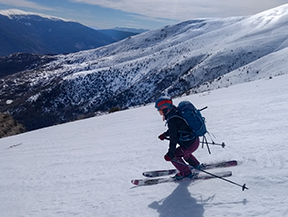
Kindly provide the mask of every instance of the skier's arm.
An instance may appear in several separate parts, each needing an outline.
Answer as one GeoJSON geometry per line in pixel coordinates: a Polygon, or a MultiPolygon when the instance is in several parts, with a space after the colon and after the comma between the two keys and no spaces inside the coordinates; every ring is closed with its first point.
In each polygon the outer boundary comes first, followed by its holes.
{"type": "Polygon", "coordinates": [[[169,148],[167,155],[168,156],[171,158],[173,158],[175,153],[176,145],[177,147],[178,137],[178,131],[176,125],[176,121],[175,123],[176,119],[174,118],[172,119],[168,122],[169,134],[170,139],[169,148]]]}
{"type": "Polygon", "coordinates": [[[163,133],[163,134],[167,137],[171,136],[169,134],[169,128],[167,131],[163,133]]]}

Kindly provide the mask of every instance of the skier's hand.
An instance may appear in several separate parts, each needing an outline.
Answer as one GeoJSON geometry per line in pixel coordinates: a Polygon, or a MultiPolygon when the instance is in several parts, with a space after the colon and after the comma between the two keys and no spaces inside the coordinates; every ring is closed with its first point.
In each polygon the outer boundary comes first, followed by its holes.
{"type": "Polygon", "coordinates": [[[167,161],[171,161],[173,159],[166,154],[164,157],[165,160],[167,161]]]}
{"type": "Polygon", "coordinates": [[[157,137],[161,140],[164,140],[166,137],[164,133],[160,135],[157,137]]]}

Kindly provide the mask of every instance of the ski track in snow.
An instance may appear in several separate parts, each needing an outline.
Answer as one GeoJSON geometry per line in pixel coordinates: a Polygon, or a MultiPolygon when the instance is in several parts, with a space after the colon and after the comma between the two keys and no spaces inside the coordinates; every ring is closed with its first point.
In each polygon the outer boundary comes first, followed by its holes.
{"type": "Polygon", "coordinates": [[[210,146],[212,152],[210,156],[206,148],[199,148],[194,155],[202,162],[236,159],[240,162],[238,166],[227,169],[234,173],[229,179],[242,185],[246,183],[249,190],[242,191],[239,187],[218,179],[199,181],[184,181],[177,183],[168,183],[144,187],[135,187],[130,183],[130,179],[141,178],[141,172],[148,170],[173,168],[171,164],[163,159],[168,147],[168,142],[158,140],[157,136],[167,129],[153,105],[131,109],[111,114],[51,127],[6,138],[0,139],[0,212],[2,217],[39,216],[43,217],[60,216],[79,216],[83,217],[106,216],[140,216],[180,217],[193,216],[198,217],[223,216],[287,216],[288,162],[286,154],[288,150],[286,142],[288,138],[287,132],[288,102],[288,74],[270,79],[266,78],[261,80],[204,93],[182,97],[174,100],[176,104],[182,100],[191,100],[198,108],[209,107],[201,113],[206,117],[208,130],[216,136],[215,142],[225,142],[227,147],[210,146]]]}

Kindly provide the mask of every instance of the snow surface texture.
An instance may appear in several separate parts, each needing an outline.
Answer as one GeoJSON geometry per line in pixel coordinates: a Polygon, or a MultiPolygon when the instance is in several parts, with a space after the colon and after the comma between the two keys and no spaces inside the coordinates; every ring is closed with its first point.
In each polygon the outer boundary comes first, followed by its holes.
{"type": "Polygon", "coordinates": [[[163,159],[168,147],[168,142],[158,140],[157,136],[167,129],[152,104],[146,106],[43,129],[11,137],[0,139],[0,212],[2,217],[37,216],[45,217],[58,216],[62,217],[73,216],[89,217],[102,216],[116,217],[139,216],[183,217],[190,216],[199,217],[222,216],[262,216],[288,216],[287,200],[288,178],[287,142],[288,92],[288,74],[269,79],[264,79],[196,95],[192,95],[173,100],[176,104],[182,100],[190,100],[199,108],[209,106],[203,113],[207,121],[208,130],[216,136],[216,142],[226,142],[227,147],[210,146],[213,154],[209,155],[206,148],[200,148],[194,153],[201,162],[211,162],[234,159],[240,162],[238,166],[219,170],[230,170],[234,173],[229,179],[242,185],[246,183],[249,190],[242,191],[239,187],[218,179],[199,181],[184,181],[176,183],[168,183],[144,187],[135,187],[130,183],[130,179],[141,178],[141,172],[148,170],[173,168],[171,164],[163,159]]]}

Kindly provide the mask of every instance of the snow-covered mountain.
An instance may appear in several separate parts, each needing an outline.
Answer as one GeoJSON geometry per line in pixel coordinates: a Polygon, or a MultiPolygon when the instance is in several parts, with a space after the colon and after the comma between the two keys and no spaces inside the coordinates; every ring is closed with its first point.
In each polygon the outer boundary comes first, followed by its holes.
{"type": "Polygon", "coordinates": [[[135,32],[131,32],[123,30],[113,29],[100,29],[102,30],[98,30],[98,31],[110,36],[112,38],[116,41],[119,41],[131,36],[133,36],[138,34],[140,33],[135,32]]]}
{"type": "MultiPolygon", "coordinates": [[[[160,141],[157,136],[167,129],[153,104],[143,107],[131,109],[111,114],[51,127],[6,138],[0,139],[0,212],[3,217],[35,216],[48,217],[133,217],[137,216],[146,217],[226,217],[242,216],[247,217],[287,217],[288,162],[287,155],[288,102],[287,98],[288,88],[288,74],[270,79],[265,79],[199,94],[173,99],[176,104],[181,100],[190,100],[199,108],[209,106],[202,112],[206,119],[208,130],[216,136],[215,142],[225,142],[227,147],[210,146],[212,154],[208,154],[206,147],[197,149],[195,156],[202,162],[214,162],[235,159],[239,162],[238,166],[220,170],[221,171],[231,170],[233,174],[228,179],[241,185],[245,183],[250,190],[242,191],[240,187],[218,179],[199,181],[184,181],[177,183],[168,183],[145,187],[133,187],[129,180],[142,177],[141,172],[149,170],[174,168],[171,164],[162,159],[168,148],[168,141],[160,141]]],[[[213,173],[218,170],[209,170],[213,173]]]]}
{"type": "Polygon", "coordinates": [[[192,20],[169,26],[149,31],[97,49],[65,55],[58,55],[55,60],[37,68],[6,77],[0,80],[1,90],[0,112],[9,111],[20,123],[24,123],[28,130],[76,119],[84,115],[89,116],[100,110],[107,110],[116,106],[122,108],[153,102],[160,95],[165,94],[173,97],[193,92],[226,86],[241,82],[251,81],[256,79],[285,74],[287,66],[286,58],[288,29],[288,4],[252,16],[240,17],[201,19],[192,20]]]}
{"type": "Polygon", "coordinates": [[[29,19],[30,16],[30,19],[38,19],[42,20],[43,18],[51,20],[61,21],[65,21],[69,22],[69,21],[62,18],[48,15],[44,14],[28,12],[17,9],[9,9],[5,10],[0,10],[0,14],[4,16],[6,16],[10,19],[29,19]],[[34,16],[36,17],[31,17],[34,16]]]}
{"type": "Polygon", "coordinates": [[[138,34],[141,33],[148,31],[148,29],[141,29],[129,28],[121,27],[117,27],[113,29],[116,30],[125,32],[138,33],[138,34]]]}
{"type": "Polygon", "coordinates": [[[92,29],[76,22],[70,21],[55,17],[23,11],[15,9],[9,10],[0,10],[0,56],[6,56],[11,54],[20,52],[40,54],[53,54],[68,53],[100,47],[120,40],[113,38],[108,35],[94,29],[92,29]]]}

